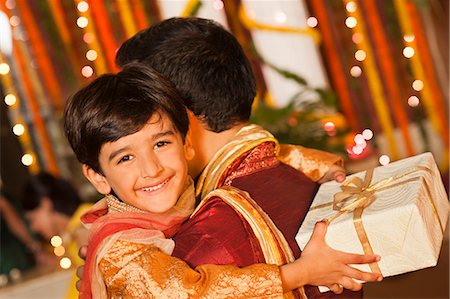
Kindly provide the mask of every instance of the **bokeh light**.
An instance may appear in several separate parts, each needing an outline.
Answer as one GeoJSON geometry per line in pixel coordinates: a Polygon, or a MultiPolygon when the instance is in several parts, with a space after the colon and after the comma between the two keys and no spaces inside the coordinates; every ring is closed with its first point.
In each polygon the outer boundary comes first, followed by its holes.
{"type": "Polygon", "coordinates": [[[24,154],[21,159],[22,164],[26,166],[30,166],[33,162],[33,159],[32,155],[28,154],[24,154]]]}
{"type": "Polygon", "coordinates": [[[20,136],[25,132],[25,127],[21,124],[18,124],[14,125],[12,130],[15,135],[20,136]]]}
{"type": "Polygon", "coordinates": [[[309,27],[313,28],[317,26],[318,25],[318,21],[317,18],[316,18],[312,16],[308,18],[306,22],[309,27]]]}
{"type": "Polygon", "coordinates": [[[421,91],[424,87],[424,85],[423,81],[419,80],[414,80],[414,82],[412,84],[412,88],[417,91],[421,91]]]}
{"type": "Polygon", "coordinates": [[[72,263],[70,259],[66,257],[65,257],[60,260],[60,264],[61,268],[65,269],[69,269],[71,267],[72,263]]]}
{"type": "Polygon", "coordinates": [[[352,17],[348,17],[347,19],[346,17],[345,24],[348,28],[352,28],[356,27],[357,23],[357,22],[356,18],[352,17]]]}
{"type": "Polygon", "coordinates": [[[17,101],[16,96],[12,94],[9,94],[5,96],[4,101],[8,106],[10,106],[14,105],[17,101]]]}
{"type": "Polygon", "coordinates": [[[408,46],[403,49],[403,54],[406,58],[410,58],[414,56],[415,52],[413,48],[408,46]]]}
{"type": "Polygon", "coordinates": [[[355,77],[359,77],[362,73],[362,69],[358,66],[353,66],[350,70],[350,72],[351,76],[355,77]]]}
{"type": "Polygon", "coordinates": [[[379,158],[379,163],[384,166],[390,163],[390,159],[389,156],[385,155],[381,155],[379,158]]]}
{"type": "Polygon", "coordinates": [[[411,107],[415,107],[419,105],[420,103],[420,101],[418,97],[416,96],[410,96],[408,99],[408,105],[411,107]]]}
{"type": "Polygon", "coordinates": [[[51,238],[50,242],[53,247],[58,247],[62,245],[62,238],[60,236],[56,235],[51,238]]]}

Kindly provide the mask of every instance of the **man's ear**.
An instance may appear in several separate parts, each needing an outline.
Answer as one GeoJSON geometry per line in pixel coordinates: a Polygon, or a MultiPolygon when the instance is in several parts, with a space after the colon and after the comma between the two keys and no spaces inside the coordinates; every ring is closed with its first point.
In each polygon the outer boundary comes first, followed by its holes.
{"type": "Polygon", "coordinates": [[[188,161],[193,159],[195,155],[195,151],[192,145],[191,132],[191,130],[189,130],[187,134],[186,134],[184,146],[184,152],[186,160],[188,160],[188,161]]]}
{"type": "Polygon", "coordinates": [[[111,187],[105,177],[101,174],[97,172],[90,167],[84,164],[83,163],[82,170],[85,177],[86,177],[99,193],[104,194],[109,194],[111,191],[111,187]]]}

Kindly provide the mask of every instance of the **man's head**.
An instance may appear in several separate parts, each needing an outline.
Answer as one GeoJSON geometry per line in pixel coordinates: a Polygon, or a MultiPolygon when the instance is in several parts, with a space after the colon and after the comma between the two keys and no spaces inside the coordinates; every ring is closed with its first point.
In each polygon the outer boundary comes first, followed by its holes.
{"type": "Polygon", "coordinates": [[[231,128],[235,125],[247,122],[250,116],[252,104],[256,93],[255,81],[250,64],[236,38],[217,23],[211,20],[196,18],[171,18],[156,24],[132,37],[121,46],[116,57],[117,64],[122,67],[126,64],[136,61],[154,68],[171,80],[180,93],[187,108],[206,125],[208,130],[218,133],[231,128]]]}
{"type": "Polygon", "coordinates": [[[101,76],[86,87],[77,92],[68,102],[65,112],[65,133],[78,159],[83,164],[83,173],[100,193],[107,194],[112,191],[122,200],[138,208],[152,212],[163,212],[172,207],[185,187],[187,172],[186,159],[191,159],[193,154],[189,141],[185,139],[188,128],[188,118],[185,108],[174,87],[154,70],[140,65],[129,65],[120,73],[101,76]]]}

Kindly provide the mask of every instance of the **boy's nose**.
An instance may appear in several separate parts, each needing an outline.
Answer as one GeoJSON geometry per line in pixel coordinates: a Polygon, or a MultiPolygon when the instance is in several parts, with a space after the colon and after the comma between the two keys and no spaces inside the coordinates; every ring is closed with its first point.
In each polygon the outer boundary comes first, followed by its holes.
{"type": "Polygon", "coordinates": [[[162,172],[163,168],[158,158],[153,156],[153,157],[150,156],[142,162],[141,169],[141,173],[142,177],[156,177],[162,172]]]}

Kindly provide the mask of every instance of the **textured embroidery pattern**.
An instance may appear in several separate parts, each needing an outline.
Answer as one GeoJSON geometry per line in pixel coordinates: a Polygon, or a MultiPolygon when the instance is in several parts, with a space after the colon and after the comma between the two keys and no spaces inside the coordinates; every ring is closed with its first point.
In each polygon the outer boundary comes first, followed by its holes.
{"type": "Polygon", "coordinates": [[[245,158],[239,165],[231,165],[231,169],[237,168],[228,175],[224,183],[225,186],[231,186],[232,181],[236,178],[248,175],[262,169],[273,167],[279,164],[279,162],[276,156],[276,151],[275,144],[271,142],[266,142],[252,149],[249,154],[245,158]]]}
{"type": "Polygon", "coordinates": [[[156,246],[149,246],[118,240],[109,250],[100,263],[100,269],[103,274],[108,292],[108,298],[221,298],[283,298],[281,284],[278,267],[273,265],[258,264],[243,268],[225,265],[220,266],[212,265],[199,266],[194,271],[185,265],[182,261],[164,254],[156,246]]]}

